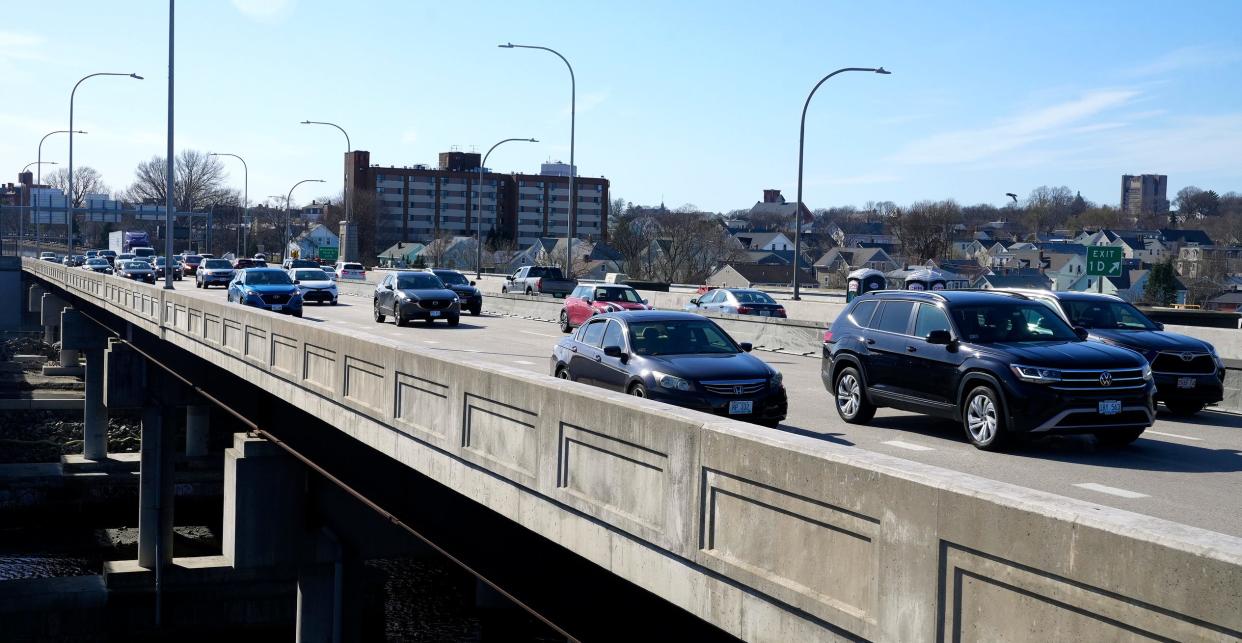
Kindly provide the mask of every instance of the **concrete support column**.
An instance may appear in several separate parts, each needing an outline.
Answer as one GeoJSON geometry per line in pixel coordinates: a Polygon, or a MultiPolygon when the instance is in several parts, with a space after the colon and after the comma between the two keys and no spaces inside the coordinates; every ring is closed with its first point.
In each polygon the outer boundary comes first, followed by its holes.
{"type": "MultiPolygon", "coordinates": [[[[76,350],[67,350],[62,348],[60,352],[60,363],[62,367],[80,367],[80,353],[76,350]]],[[[62,335],[62,347],[63,345],[63,332],[62,335]]]]}
{"type": "Polygon", "coordinates": [[[165,427],[166,411],[159,406],[151,405],[143,409],[141,432],[140,500],[138,564],[146,568],[154,568],[158,562],[169,563],[173,557],[173,510],[174,488],[173,441],[168,438],[165,427]]]}
{"type": "Polygon", "coordinates": [[[311,547],[311,562],[299,566],[297,585],[297,607],[295,639],[298,643],[327,643],[340,641],[343,606],[343,557],[340,544],[329,530],[323,529],[317,535],[311,547]]]}
{"type": "Polygon", "coordinates": [[[54,343],[57,339],[56,329],[60,322],[62,311],[69,306],[63,299],[53,294],[45,292],[41,298],[41,324],[44,328],[44,342],[50,344],[54,343]]]}
{"type": "Polygon", "coordinates": [[[239,433],[234,435],[234,445],[225,451],[225,463],[222,554],[237,568],[270,566],[297,562],[298,550],[289,544],[302,542],[305,472],[300,463],[275,445],[266,440],[239,433]]]}
{"type": "Polygon", "coordinates": [[[86,350],[86,371],[85,384],[83,454],[87,460],[102,460],[107,458],[107,410],[103,402],[104,376],[104,348],[86,350]]]}
{"type": "Polygon", "coordinates": [[[208,443],[210,412],[210,407],[201,405],[186,406],[186,435],[185,454],[190,457],[205,456],[208,451],[208,443]]]}

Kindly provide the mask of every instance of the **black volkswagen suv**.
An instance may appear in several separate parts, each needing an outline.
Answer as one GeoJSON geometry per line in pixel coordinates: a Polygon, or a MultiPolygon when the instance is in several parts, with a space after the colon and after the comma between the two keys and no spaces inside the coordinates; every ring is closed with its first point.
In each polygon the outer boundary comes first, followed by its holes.
{"type": "Polygon", "coordinates": [[[821,374],[825,387],[833,395],[839,415],[848,423],[866,423],[880,405],[962,421],[968,440],[982,450],[1000,449],[1017,434],[1093,433],[1102,444],[1123,445],[1134,441],[1154,420],[1152,371],[1145,358],[1131,350],[1085,340],[1086,331],[1073,328],[1048,306],[1019,294],[976,291],[884,291],[863,295],[852,302],[825,333],[821,374]]]}
{"type": "Polygon", "coordinates": [[[1161,402],[1176,416],[1190,416],[1223,399],[1226,369],[1210,343],[1188,336],[1164,331],[1163,325],[1152,321],[1132,305],[1116,296],[1096,293],[1052,291],[1014,291],[1054,307],[1072,326],[1086,328],[1091,340],[1128,348],[1146,357],[1151,365],[1156,385],[1155,401],[1161,402]]]}

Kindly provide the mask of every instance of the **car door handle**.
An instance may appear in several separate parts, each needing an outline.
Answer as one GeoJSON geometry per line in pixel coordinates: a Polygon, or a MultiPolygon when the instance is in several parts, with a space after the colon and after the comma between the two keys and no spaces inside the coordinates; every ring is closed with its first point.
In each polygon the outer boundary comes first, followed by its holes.
{"type": "Polygon", "coordinates": [[[907,345],[906,347],[906,351],[910,353],[913,353],[917,351],[916,347],[911,345],[907,345]]]}
{"type": "Polygon", "coordinates": [[[579,351],[578,350],[576,346],[571,346],[570,349],[570,351],[575,353],[579,351]]]}
{"type": "Polygon", "coordinates": [[[594,355],[594,360],[598,362],[602,362],[602,357],[598,355],[596,355],[595,357],[594,355]]]}
{"type": "Polygon", "coordinates": [[[867,338],[864,342],[868,345],[873,345],[877,342],[875,340],[871,338],[867,338]]]}

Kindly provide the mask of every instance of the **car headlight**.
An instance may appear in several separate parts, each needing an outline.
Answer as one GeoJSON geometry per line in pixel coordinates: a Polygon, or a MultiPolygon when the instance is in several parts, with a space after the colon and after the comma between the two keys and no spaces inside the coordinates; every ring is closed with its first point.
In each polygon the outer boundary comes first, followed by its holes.
{"type": "Polygon", "coordinates": [[[688,380],[675,376],[656,371],[652,371],[652,376],[656,384],[663,388],[671,390],[689,391],[693,388],[688,380]]]}
{"type": "Polygon", "coordinates": [[[1145,362],[1142,366],[1142,377],[1144,381],[1148,381],[1152,380],[1153,376],[1153,372],[1150,363],[1145,362]]]}
{"type": "Polygon", "coordinates": [[[1060,370],[1047,368],[1016,365],[1011,365],[1012,372],[1020,379],[1027,382],[1046,383],[1060,382],[1063,378],[1060,370]]]}
{"type": "Polygon", "coordinates": [[[770,379],[771,386],[776,387],[780,387],[783,383],[783,374],[778,370],[774,369],[770,379]]]}

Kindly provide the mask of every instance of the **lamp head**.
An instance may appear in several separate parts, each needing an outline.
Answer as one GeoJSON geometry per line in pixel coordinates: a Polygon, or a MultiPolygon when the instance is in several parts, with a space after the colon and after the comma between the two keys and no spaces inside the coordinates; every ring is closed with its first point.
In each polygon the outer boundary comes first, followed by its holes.
{"type": "Polygon", "coordinates": [[[308,120],[303,120],[305,121],[301,121],[300,124],[310,124],[312,123],[308,120]]]}
{"type": "Polygon", "coordinates": [[[531,138],[527,140],[530,142],[535,143],[539,142],[538,140],[534,138],[531,138]]]}
{"type": "Polygon", "coordinates": [[[144,80],[144,77],[139,75],[135,73],[131,73],[129,77],[140,80],[144,80]]]}
{"type": "Polygon", "coordinates": [[[499,48],[514,48],[514,46],[511,42],[504,44],[498,45],[499,48]]]}
{"type": "Polygon", "coordinates": [[[78,130],[73,133],[82,134],[87,134],[88,132],[80,130],[78,130]]]}
{"type": "Polygon", "coordinates": [[[875,70],[875,73],[880,74],[887,75],[891,75],[891,72],[886,70],[882,67],[880,67],[875,70]]]}

